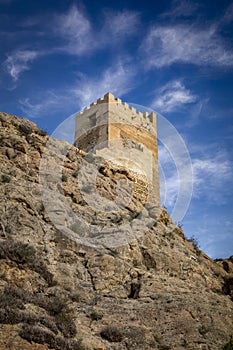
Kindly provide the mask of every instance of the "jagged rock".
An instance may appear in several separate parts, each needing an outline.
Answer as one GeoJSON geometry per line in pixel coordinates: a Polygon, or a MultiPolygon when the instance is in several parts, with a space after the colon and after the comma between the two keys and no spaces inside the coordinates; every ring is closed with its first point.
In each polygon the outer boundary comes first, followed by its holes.
{"type": "MultiPolygon", "coordinates": [[[[131,349],[220,350],[233,332],[232,314],[233,310],[232,291],[233,257],[215,262],[185,239],[182,229],[173,223],[166,210],[145,206],[134,196],[127,207],[119,200],[118,211],[113,211],[112,200],[115,204],[117,180],[127,179],[127,171],[123,175],[100,158],[90,157],[86,160],[86,154],[66,143],[50,139],[34,124],[28,121],[5,114],[0,114],[0,218],[0,322],[1,326],[0,349],[46,350],[50,349],[126,350],[131,349]],[[84,160],[96,165],[96,193],[89,192],[88,181],[82,189],[79,185],[80,175],[84,160]]],[[[85,173],[82,179],[90,181],[91,174],[85,173]]],[[[123,194],[127,195],[128,188],[123,188],[123,194]]]]}

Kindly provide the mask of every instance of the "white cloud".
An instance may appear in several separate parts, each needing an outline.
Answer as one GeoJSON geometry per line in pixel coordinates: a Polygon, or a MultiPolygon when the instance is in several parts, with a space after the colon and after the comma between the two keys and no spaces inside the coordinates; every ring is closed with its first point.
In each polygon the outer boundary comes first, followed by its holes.
{"type": "Polygon", "coordinates": [[[75,55],[82,55],[92,51],[102,49],[109,45],[114,45],[120,42],[124,42],[126,38],[134,34],[137,30],[139,21],[139,17],[136,12],[124,10],[120,12],[106,11],[102,17],[102,23],[100,27],[93,27],[93,24],[83,11],[79,9],[74,5],[73,5],[66,14],[57,15],[53,23],[53,29],[56,35],[63,39],[63,43],[61,49],[75,55]]]}
{"type": "Polygon", "coordinates": [[[173,18],[182,17],[188,17],[194,14],[198,8],[199,7],[197,3],[194,3],[187,0],[174,0],[172,4],[172,6],[171,10],[167,12],[162,14],[161,17],[169,17],[173,18]]]}
{"type": "Polygon", "coordinates": [[[101,76],[94,79],[82,75],[76,85],[72,90],[72,94],[79,100],[80,105],[82,108],[89,105],[92,102],[96,101],[96,99],[102,96],[107,92],[111,92],[117,96],[120,96],[125,93],[132,89],[135,85],[132,84],[133,77],[136,74],[132,67],[125,67],[122,63],[118,63],[117,65],[109,68],[104,71],[101,76]]]}
{"type": "Polygon", "coordinates": [[[162,203],[171,208],[176,201],[179,194],[180,185],[182,180],[182,184],[191,180],[193,183],[193,197],[199,200],[207,200],[221,205],[225,203],[228,195],[232,196],[232,185],[233,165],[225,151],[218,151],[213,157],[212,153],[206,151],[204,157],[192,156],[192,165],[193,171],[192,178],[190,178],[190,172],[187,172],[185,167],[178,167],[179,160],[174,160],[170,151],[163,146],[159,146],[159,153],[160,175],[160,181],[161,199],[162,203]]]}
{"type": "Polygon", "coordinates": [[[184,86],[181,81],[176,80],[168,83],[164,86],[159,89],[155,92],[157,96],[152,103],[152,107],[156,110],[163,112],[170,112],[175,110],[183,105],[193,103],[197,101],[197,97],[191,93],[191,91],[184,86]]]}
{"type": "Polygon", "coordinates": [[[222,151],[217,153],[214,157],[202,158],[203,159],[194,158],[193,161],[194,183],[194,196],[199,198],[204,197],[208,198],[215,202],[223,203],[225,199],[223,198],[228,194],[230,194],[230,186],[232,179],[232,165],[226,154],[222,151]]]}
{"type": "Polygon", "coordinates": [[[220,22],[220,25],[226,25],[231,23],[233,19],[233,3],[231,4],[227,7],[227,8],[223,17],[220,22]]]}
{"type": "MultiPolygon", "coordinates": [[[[232,219],[232,211],[228,204],[228,198],[233,196],[232,179],[233,168],[228,154],[223,150],[216,152],[216,145],[212,145],[211,149],[198,146],[196,150],[196,155],[193,159],[193,198],[189,212],[182,220],[174,220],[177,222],[183,222],[186,234],[190,237],[195,234],[201,244],[201,248],[208,254],[214,258],[221,256],[230,256],[232,249],[232,219]]],[[[159,149],[161,203],[167,207],[171,213],[179,195],[180,185],[191,175],[187,173],[185,167],[182,168],[180,173],[172,156],[170,149],[162,146],[159,149]]]]}
{"type": "Polygon", "coordinates": [[[233,52],[231,47],[229,47],[217,33],[217,26],[211,26],[208,28],[200,28],[196,25],[175,25],[173,26],[160,26],[151,28],[151,29],[142,46],[146,54],[149,67],[157,67],[157,68],[171,65],[178,62],[183,63],[190,63],[196,65],[207,65],[225,67],[233,67],[233,52]]]}
{"type": "MultiPolygon", "coordinates": [[[[92,33],[91,24],[87,17],[74,5],[73,5],[66,14],[58,15],[55,19],[53,26],[55,33],[62,37],[65,41],[65,47],[70,53],[77,54],[81,54],[87,51],[92,49],[91,45],[92,39],[92,33]]],[[[96,43],[93,41],[93,46],[96,43]]]]}
{"type": "Polygon", "coordinates": [[[5,69],[10,75],[14,82],[16,82],[21,74],[25,71],[30,69],[30,63],[38,57],[39,53],[35,51],[29,50],[19,50],[17,51],[16,51],[10,55],[8,55],[7,59],[3,62],[3,66],[5,69]]]}
{"type": "Polygon", "coordinates": [[[185,122],[185,126],[189,128],[191,128],[199,123],[201,118],[201,115],[204,115],[206,118],[206,114],[209,107],[208,106],[209,99],[206,98],[199,101],[195,101],[197,102],[193,105],[189,107],[188,117],[185,122]]]}
{"type": "Polygon", "coordinates": [[[105,22],[102,30],[102,34],[103,38],[102,41],[109,40],[124,40],[128,36],[134,35],[137,31],[139,24],[139,16],[137,12],[130,11],[124,10],[125,11],[117,12],[107,11],[105,14],[105,22]]]}
{"type": "Polygon", "coordinates": [[[69,95],[66,91],[62,91],[56,92],[49,90],[41,92],[42,93],[37,92],[37,97],[32,99],[27,97],[28,98],[20,99],[19,101],[21,109],[28,117],[33,118],[37,118],[44,117],[48,116],[53,113],[60,112],[60,113],[66,109],[67,105],[71,106],[74,102],[74,97],[69,95]]]}
{"type": "Polygon", "coordinates": [[[232,212],[226,213],[212,207],[211,206],[211,210],[207,209],[207,204],[203,205],[197,204],[197,206],[193,206],[191,211],[195,214],[186,218],[185,219],[184,224],[185,232],[188,237],[195,236],[200,244],[202,250],[210,256],[211,258],[228,257],[232,254],[233,245],[232,234],[232,229],[233,221],[231,220],[232,212]]]}
{"type": "MultiPolygon", "coordinates": [[[[119,46],[125,42],[125,40],[135,34],[138,29],[139,21],[139,16],[137,12],[124,10],[122,11],[106,11],[102,16],[102,20],[99,27],[92,22],[82,10],[73,5],[66,13],[55,15],[49,26],[49,33],[47,33],[51,43],[50,47],[40,52],[36,50],[31,50],[19,49],[8,55],[6,60],[2,63],[5,70],[11,77],[14,83],[16,83],[23,72],[29,70],[32,62],[40,56],[55,53],[64,52],[71,55],[84,56],[91,52],[103,49],[109,46],[113,47],[117,45],[117,56],[120,52],[119,46]],[[58,38],[58,40],[54,40],[54,34],[58,38]]],[[[42,19],[34,18],[30,18],[25,22],[27,26],[35,25],[42,19]]]]}
{"type": "Polygon", "coordinates": [[[86,76],[82,74],[77,82],[71,87],[70,87],[55,91],[50,90],[36,93],[37,97],[33,99],[29,98],[29,97],[19,100],[22,111],[28,116],[34,118],[53,114],[57,112],[61,113],[66,111],[69,105],[69,110],[73,107],[73,113],[87,106],[92,102],[96,102],[97,98],[102,97],[106,92],[110,91],[117,96],[120,96],[130,90],[135,86],[132,82],[135,72],[130,68],[126,67],[121,63],[117,64],[117,65],[107,69],[99,76],[94,79],[86,76]]]}

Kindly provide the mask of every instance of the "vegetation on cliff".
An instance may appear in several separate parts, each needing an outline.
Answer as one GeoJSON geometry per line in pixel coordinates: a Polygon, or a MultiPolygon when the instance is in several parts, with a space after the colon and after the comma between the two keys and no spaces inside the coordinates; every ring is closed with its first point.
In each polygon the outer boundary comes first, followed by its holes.
{"type": "MultiPolygon", "coordinates": [[[[233,325],[232,321],[233,305],[232,301],[233,259],[213,261],[200,250],[194,238],[190,243],[185,237],[182,228],[175,225],[163,207],[156,214],[136,197],[120,212],[99,212],[88,203],[88,189],[81,190],[78,184],[79,173],[84,157],[76,148],[61,141],[51,140],[56,150],[66,148],[66,153],[62,160],[61,181],[55,182],[51,174],[47,173],[50,195],[63,204],[47,208],[47,196],[43,200],[40,173],[40,165],[49,137],[35,125],[26,120],[0,113],[0,218],[0,324],[1,330],[0,349],[46,350],[51,349],[64,350],[105,350],[110,349],[121,350],[138,349],[207,350],[232,349],[232,339],[233,325]],[[105,245],[101,233],[113,240],[119,235],[119,245],[105,245]],[[90,245],[91,240],[102,243],[90,245]],[[121,240],[125,233],[127,242],[121,240]]],[[[98,195],[111,200],[116,194],[117,181],[130,180],[129,172],[118,170],[101,160],[90,157],[87,161],[96,163],[99,170],[96,177],[98,195]]],[[[54,168],[59,160],[54,154],[54,168]]]]}

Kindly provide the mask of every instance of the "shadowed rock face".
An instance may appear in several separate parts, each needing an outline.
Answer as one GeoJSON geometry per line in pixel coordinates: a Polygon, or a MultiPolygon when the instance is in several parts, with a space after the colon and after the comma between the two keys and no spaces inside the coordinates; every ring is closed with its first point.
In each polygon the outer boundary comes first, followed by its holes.
{"type": "MultiPolygon", "coordinates": [[[[75,148],[61,141],[52,140],[56,149],[66,148],[62,166],[61,181],[48,171],[48,193],[56,199],[53,208],[48,208],[46,200],[42,201],[39,170],[48,137],[35,125],[26,120],[0,113],[0,187],[0,331],[0,349],[22,350],[75,349],[101,350],[108,349],[125,349],[220,350],[233,332],[232,315],[232,280],[233,274],[232,259],[214,262],[185,239],[183,231],[172,222],[165,209],[161,209],[151,220],[150,208],[144,208],[142,200],[135,195],[119,212],[98,211],[85,195],[89,190],[78,185],[79,173],[85,157],[75,148]],[[114,240],[113,247],[107,241],[114,240]],[[116,245],[118,234],[120,238],[116,245]]],[[[118,180],[130,181],[129,173],[104,162],[99,158],[86,160],[97,164],[96,193],[105,200],[114,200],[118,194],[119,204],[129,190],[125,189],[119,194],[116,190],[118,180]]],[[[59,160],[54,154],[54,169],[59,160]]]]}

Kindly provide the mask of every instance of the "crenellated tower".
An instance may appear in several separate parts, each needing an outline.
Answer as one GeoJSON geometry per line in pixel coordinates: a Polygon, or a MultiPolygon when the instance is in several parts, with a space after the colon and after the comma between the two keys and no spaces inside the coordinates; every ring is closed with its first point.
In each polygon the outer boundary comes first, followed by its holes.
{"type": "Polygon", "coordinates": [[[156,115],[153,111],[152,113],[135,111],[136,109],[123,102],[119,98],[115,98],[113,94],[107,93],[103,98],[99,98],[96,103],[92,103],[89,107],[87,107],[76,115],[75,139],[75,145],[79,148],[87,152],[92,152],[97,155],[102,157],[115,164],[116,166],[126,168],[134,174],[134,180],[138,185],[138,191],[146,191],[146,198],[145,202],[158,206],[160,205],[158,165],[158,153],[157,134],[156,115]],[[145,186],[139,185],[144,182],[145,186]]]}

